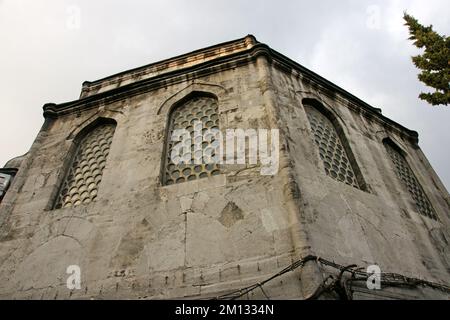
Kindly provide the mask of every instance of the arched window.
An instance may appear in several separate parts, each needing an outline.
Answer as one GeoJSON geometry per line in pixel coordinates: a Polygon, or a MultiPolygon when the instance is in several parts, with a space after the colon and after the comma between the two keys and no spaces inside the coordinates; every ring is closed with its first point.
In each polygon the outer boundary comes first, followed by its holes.
{"type": "Polygon", "coordinates": [[[112,123],[104,123],[95,126],[85,134],[82,134],[82,138],[78,141],[76,150],[74,156],[60,190],[55,206],[56,209],[66,207],[71,207],[92,202],[97,198],[98,187],[102,178],[103,172],[109,152],[116,125],[112,123]]]}
{"type": "Polygon", "coordinates": [[[207,95],[194,95],[184,100],[172,109],[169,118],[168,131],[166,139],[166,150],[163,164],[162,181],[163,185],[169,185],[209,177],[220,173],[217,163],[194,163],[196,162],[176,164],[171,157],[176,142],[172,141],[172,136],[175,129],[185,129],[191,134],[191,159],[200,157],[204,150],[211,147],[215,140],[206,141],[202,139],[195,141],[200,137],[194,137],[194,125],[201,122],[202,134],[209,129],[214,129],[219,130],[218,102],[215,97],[207,95]],[[200,152],[200,155],[194,154],[200,152]]]}
{"type": "Polygon", "coordinates": [[[397,176],[406,188],[415,202],[417,208],[421,214],[430,218],[436,220],[436,214],[430,202],[423,189],[406,160],[402,152],[398,147],[388,140],[386,140],[383,142],[388,154],[394,165],[394,170],[397,176]]]}
{"type": "Polygon", "coordinates": [[[308,102],[304,102],[305,109],[312,131],[314,141],[319,151],[320,156],[323,162],[326,174],[336,180],[352,186],[356,188],[360,188],[355,172],[355,170],[344,147],[344,145],[334,125],[327,116],[326,116],[310,103],[308,102]]]}

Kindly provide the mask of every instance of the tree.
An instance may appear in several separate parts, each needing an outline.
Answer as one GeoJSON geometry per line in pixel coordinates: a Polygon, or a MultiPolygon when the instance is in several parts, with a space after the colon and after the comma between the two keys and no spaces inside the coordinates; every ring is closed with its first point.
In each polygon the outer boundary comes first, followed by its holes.
{"type": "Polygon", "coordinates": [[[421,72],[418,76],[419,80],[428,86],[436,90],[431,93],[420,93],[419,98],[426,101],[432,105],[448,105],[450,101],[450,37],[439,34],[433,30],[433,26],[423,26],[413,16],[409,15],[405,12],[404,15],[405,25],[408,26],[410,35],[409,40],[413,40],[415,46],[421,49],[424,48],[424,53],[421,55],[413,56],[412,60],[414,64],[421,72]]]}

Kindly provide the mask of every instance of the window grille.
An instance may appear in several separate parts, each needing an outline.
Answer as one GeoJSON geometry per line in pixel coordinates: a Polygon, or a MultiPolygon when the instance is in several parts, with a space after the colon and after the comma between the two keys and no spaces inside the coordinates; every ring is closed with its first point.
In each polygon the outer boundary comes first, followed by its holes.
{"type": "Polygon", "coordinates": [[[305,105],[305,110],[311,126],[314,141],[319,151],[320,156],[323,162],[326,174],[336,180],[352,186],[356,188],[360,188],[354,170],[335,127],[327,117],[311,105],[305,105]]]}
{"type": "Polygon", "coordinates": [[[385,146],[390,158],[394,165],[394,170],[397,176],[405,186],[415,202],[416,206],[419,211],[419,213],[432,219],[436,220],[436,215],[432,207],[430,202],[421,186],[405,158],[395,146],[388,142],[384,142],[385,146]]]}
{"type": "Polygon", "coordinates": [[[195,123],[201,121],[202,125],[202,133],[209,129],[215,129],[219,130],[218,104],[216,98],[200,96],[192,98],[175,108],[171,113],[169,120],[169,127],[166,145],[166,150],[163,174],[163,184],[168,185],[180,183],[208,177],[220,174],[218,164],[210,163],[195,164],[193,160],[189,163],[176,164],[172,161],[171,156],[172,151],[176,142],[172,141],[172,136],[175,129],[186,129],[191,135],[191,158],[201,158],[203,151],[209,148],[213,148],[214,138],[209,141],[196,137],[199,141],[194,141],[194,127],[195,123]],[[195,150],[195,143],[201,143],[201,150],[195,150]]]}
{"type": "Polygon", "coordinates": [[[85,137],[81,139],[58,197],[55,208],[71,207],[92,202],[97,198],[98,188],[101,181],[113,136],[115,129],[115,125],[111,124],[102,124],[92,129],[85,137]]]}

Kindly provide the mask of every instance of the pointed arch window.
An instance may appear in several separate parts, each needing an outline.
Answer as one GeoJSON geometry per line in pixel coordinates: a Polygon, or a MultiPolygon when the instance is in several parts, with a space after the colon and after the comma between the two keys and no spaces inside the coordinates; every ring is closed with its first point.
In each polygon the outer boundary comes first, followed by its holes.
{"type": "Polygon", "coordinates": [[[170,185],[209,177],[220,174],[218,164],[210,163],[195,164],[194,162],[188,163],[175,164],[171,157],[172,151],[177,143],[172,141],[172,136],[175,129],[185,129],[191,134],[191,159],[195,152],[200,152],[200,155],[195,154],[198,159],[204,151],[214,145],[215,139],[208,141],[195,141],[193,135],[195,125],[201,123],[202,133],[209,129],[214,129],[219,130],[219,115],[217,97],[210,95],[194,95],[184,100],[172,109],[169,118],[168,131],[166,141],[165,154],[163,164],[162,181],[163,185],[170,185]],[[200,150],[196,146],[197,142],[201,144],[200,150]]]}
{"type": "Polygon", "coordinates": [[[411,168],[401,150],[393,143],[388,140],[386,140],[383,142],[389,156],[394,165],[394,170],[397,176],[402,183],[406,188],[414,201],[419,213],[432,219],[436,220],[436,214],[429,200],[411,168]]]}
{"type": "Polygon", "coordinates": [[[55,205],[55,209],[67,207],[73,207],[82,204],[87,204],[96,200],[99,186],[102,179],[103,173],[106,163],[115,129],[115,123],[103,123],[95,126],[86,133],[78,142],[75,153],[61,188],[55,205]]]}
{"type": "Polygon", "coordinates": [[[320,157],[323,162],[326,175],[336,180],[347,184],[359,189],[361,189],[360,183],[358,182],[354,166],[349,160],[349,156],[342,140],[331,120],[314,106],[311,103],[305,102],[304,105],[307,116],[312,130],[314,142],[318,149],[320,157]]]}

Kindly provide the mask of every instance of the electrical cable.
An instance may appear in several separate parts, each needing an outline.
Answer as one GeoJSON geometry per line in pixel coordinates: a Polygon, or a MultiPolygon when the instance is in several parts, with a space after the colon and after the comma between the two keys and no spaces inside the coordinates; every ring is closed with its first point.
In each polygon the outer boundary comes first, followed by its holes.
{"type": "MultiPolygon", "coordinates": [[[[340,270],[339,274],[336,279],[330,274],[318,287],[314,293],[304,300],[316,299],[326,292],[334,292],[338,294],[341,299],[348,300],[352,300],[352,282],[363,281],[367,281],[372,274],[363,271],[362,268],[354,264],[348,266],[344,266],[317,256],[310,255],[302,259],[296,261],[284,269],[263,281],[231,292],[214,298],[214,300],[234,300],[242,297],[259,288],[261,289],[266,299],[271,300],[262,287],[269,282],[287,273],[295,270],[300,267],[303,267],[307,262],[315,260],[325,266],[340,270]],[[351,277],[342,281],[343,276],[346,272],[350,273],[351,277]],[[331,279],[331,283],[326,283],[331,279]]],[[[445,292],[450,294],[450,286],[416,278],[407,277],[403,275],[395,273],[380,273],[381,284],[387,286],[398,287],[403,286],[412,287],[425,286],[445,292]]]]}

